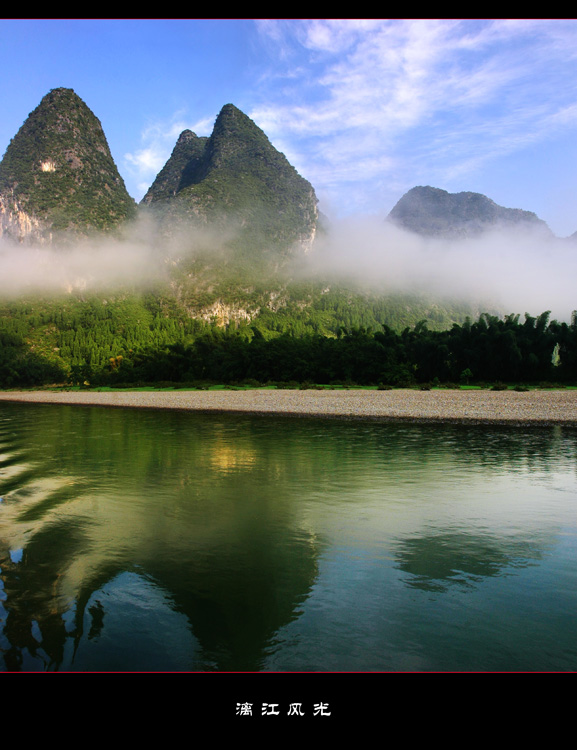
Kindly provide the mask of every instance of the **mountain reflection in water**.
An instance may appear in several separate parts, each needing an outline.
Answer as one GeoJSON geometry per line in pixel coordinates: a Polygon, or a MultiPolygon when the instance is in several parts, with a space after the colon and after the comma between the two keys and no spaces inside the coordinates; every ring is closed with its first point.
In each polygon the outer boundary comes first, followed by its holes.
{"type": "Polygon", "coordinates": [[[14,671],[276,671],[509,670],[576,669],[577,655],[571,625],[577,613],[575,561],[576,433],[565,428],[501,428],[394,424],[57,406],[2,404],[0,408],[0,669],[14,671]]]}

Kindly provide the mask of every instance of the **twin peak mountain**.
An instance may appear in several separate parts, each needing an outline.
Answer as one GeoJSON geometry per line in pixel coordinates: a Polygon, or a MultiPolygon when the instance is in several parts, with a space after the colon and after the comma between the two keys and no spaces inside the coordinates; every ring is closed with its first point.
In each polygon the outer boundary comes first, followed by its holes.
{"type": "MultiPolygon", "coordinates": [[[[278,258],[310,250],[319,224],[318,202],[312,185],[295,171],[284,155],[274,148],[263,131],[234,105],[226,103],[217,117],[210,137],[199,137],[187,129],[180,136],[170,157],[139,205],[130,197],[113,159],[100,121],[71,88],[51,89],[11,141],[0,164],[0,236],[15,243],[54,244],[103,233],[115,233],[140,214],[153,214],[164,237],[191,227],[223,229],[237,250],[241,253],[272,255],[278,258]]],[[[402,197],[387,218],[402,228],[423,235],[450,238],[474,235],[499,224],[538,226],[549,232],[547,225],[530,212],[503,208],[478,193],[451,194],[437,188],[416,187],[402,197]]]]}
{"type": "Polygon", "coordinates": [[[289,163],[285,156],[274,148],[264,133],[255,123],[232,104],[226,104],[218,114],[211,137],[198,137],[187,129],[181,134],[171,156],[138,206],[130,196],[114,162],[100,121],[72,89],[59,88],[50,91],[27,119],[10,143],[0,164],[0,236],[17,243],[54,244],[105,233],[115,233],[142,213],[154,216],[161,231],[169,235],[188,226],[227,228],[229,236],[235,236],[238,247],[274,248],[275,252],[290,253],[295,247],[307,251],[314,240],[318,219],[317,199],[313,188],[289,163]]]}

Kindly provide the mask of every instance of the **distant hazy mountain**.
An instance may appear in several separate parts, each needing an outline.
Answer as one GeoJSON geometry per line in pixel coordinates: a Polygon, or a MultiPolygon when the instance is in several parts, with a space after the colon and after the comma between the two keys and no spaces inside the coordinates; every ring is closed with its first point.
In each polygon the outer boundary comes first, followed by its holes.
{"type": "Polygon", "coordinates": [[[10,143],[0,164],[0,235],[19,241],[50,242],[58,234],[66,232],[75,236],[111,230],[136,213],[136,204],[128,194],[111,155],[100,121],[72,89],[58,88],[50,91],[30,115],[10,143]]]}
{"type": "Polygon", "coordinates": [[[283,154],[274,148],[265,134],[252,120],[231,103],[221,109],[210,138],[200,138],[190,131],[183,131],[170,158],[143,199],[142,204],[156,210],[167,228],[176,227],[183,218],[196,225],[226,227],[236,234],[236,247],[257,256],[273,251],[278,255],[297,249],[305,252],[310,248],[316,232],[318,218],[317,199],[312,185],[299,175],[283,154]]]}
{"type": "Polygon", "coordinates": [[[531,212],[522,210],[501,207],[484,195],[471,192],[450,193],[444,190],[428,186],[419,186],[411,189],[401,198],[391,211],[388,218],[398,226],[421,235],[427,236],[453,239],[476,236],[488,230],[504,227],[516,227],[523,226],[537,229],[552,236],[547,224],[531,212]]]}

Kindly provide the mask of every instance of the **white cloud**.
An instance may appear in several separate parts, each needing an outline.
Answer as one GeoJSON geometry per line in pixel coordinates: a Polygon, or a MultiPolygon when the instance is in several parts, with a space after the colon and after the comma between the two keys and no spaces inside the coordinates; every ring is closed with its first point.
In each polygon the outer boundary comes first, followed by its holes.
{"type": "Polygon", "coordinates": [[[141,172],[148,173],[155,173],[159,171],[166,161],[164,150],[160,151],[156,146],[152,146],[131,154],[129,153],[125,155],[127,161],[141,172]]]}
{"type": "Polygon", "coordinates": [[[492,161],[545,140],[560,129],[574,127],[577,107],[577,66],[577,24],[552,20],[445,20],[316,19],[260,22],[258,29],[281,50],[272,75],[262,78],[261,104],[252,108],[251,116],[275,142],[283,141],[307,176],[321,192],[328,174],[361,184],[386,169],[390,179],[398,180],[403,169],[409,183],[417,159],[422,173],[429,167],[431,175],[453,177],[476,171],[492,161]]]}

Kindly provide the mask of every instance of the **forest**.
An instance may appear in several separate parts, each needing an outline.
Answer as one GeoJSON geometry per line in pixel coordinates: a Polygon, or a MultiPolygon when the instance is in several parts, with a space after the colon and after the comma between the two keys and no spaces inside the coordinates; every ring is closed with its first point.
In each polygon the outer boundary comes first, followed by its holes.
{"type": "Polygon", "coordinates": [[[139,298],[128,296],[109,302],[96,298],[82,302],[17,302],[0,306],[0,388],[36,387],[52,384],[83,387],[163,385],[244,384],[275,384],[279,387],[313,384],[406,387],[445,385],[577,383],[577,324],[574,313],[571,324],[550,319],[550,313],[500,316],[486,312],[440,331],[431,329],[426,318],[401,328],[377,322],[373,315],[366,325],[361,317],[334,317],[327,322],[322,309],[275,317],[238,324],[222,326],[196,318],[169,314],[154,295],[139,298]]]}

